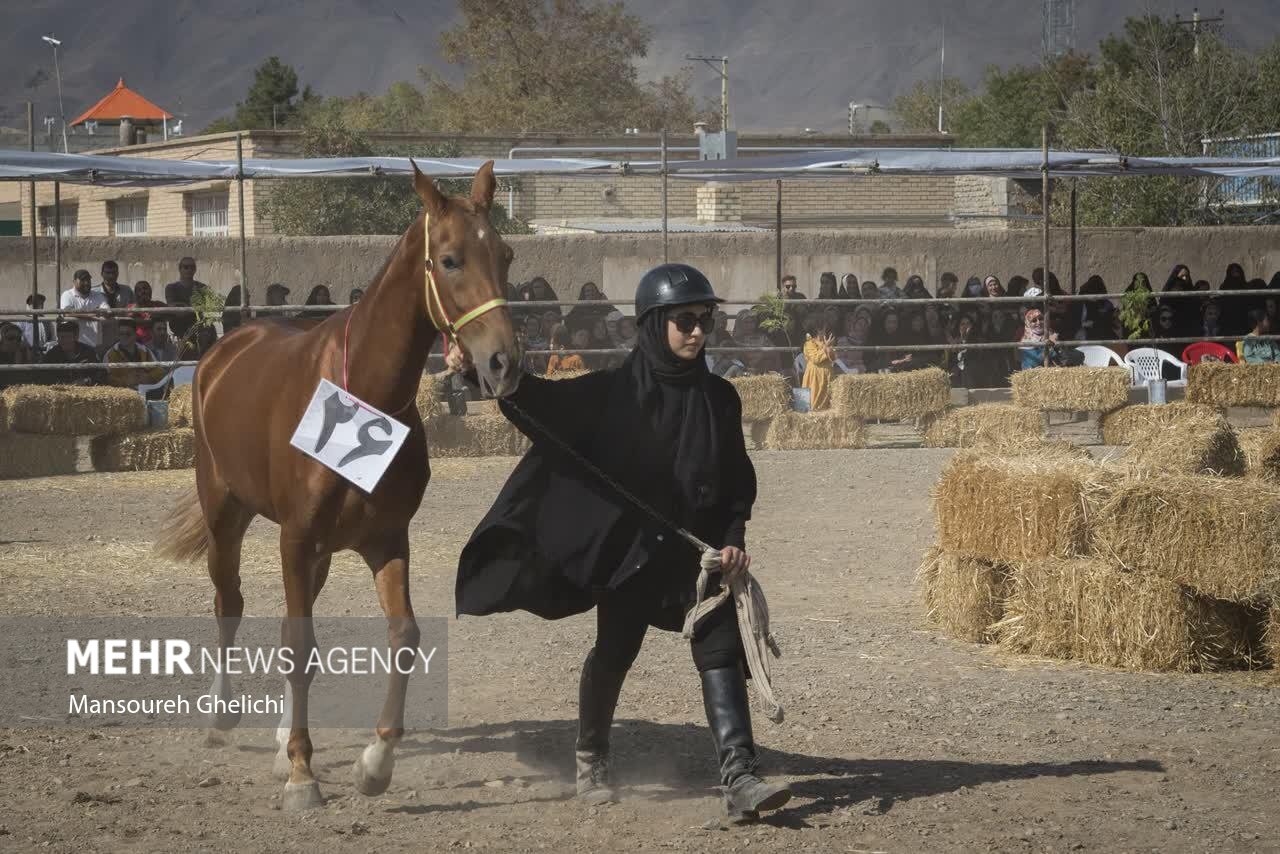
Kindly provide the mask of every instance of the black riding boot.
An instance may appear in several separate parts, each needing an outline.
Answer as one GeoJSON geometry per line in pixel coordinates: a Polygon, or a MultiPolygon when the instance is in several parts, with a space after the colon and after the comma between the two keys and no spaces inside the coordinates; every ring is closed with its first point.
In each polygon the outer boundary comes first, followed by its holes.
{"type": "Polygon", "coordinates": [[[758,819],[759,812],[778,809],[790,799],[791,791],[785,784],[767,783],[755,774],[757,760],[752,731],[746,681],[740,663],[730,667],[711,669],[701,673],[705,709],[718,756],[726,810],[730,820],[739,823],[758,819]]]}
{"type": "Polygon", "coordinates": [[[579,688],[579,732],[576,744],[576,774],[577,796],[588,803],[601,804],[616,800],[616,794],[611,785],[609,770],[609,733],[626,672],[610,672],[596,664],[594,648],[584,661],[579,688]]]}

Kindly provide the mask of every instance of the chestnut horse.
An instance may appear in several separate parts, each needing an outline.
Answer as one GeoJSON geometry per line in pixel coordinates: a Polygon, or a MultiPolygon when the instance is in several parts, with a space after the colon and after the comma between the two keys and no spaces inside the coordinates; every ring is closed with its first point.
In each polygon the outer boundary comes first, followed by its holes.
{"type": "MultiPolygon", "coordinates": [[[[278,524],[286,608],[281,641],[299,663],[307,661],[316,645],[311,616],[336,550],[356,550],[372,571],[379,602],[387,618],[390,646],[416,648],[421,637],[410,604],[408,527],[421,502],[430,475],[425,430],[414,403],[430,350],[440,330],[472,354],[484,393],[499,397],[512,393],[519,381],[520,352],[503,296],[512,251],[491,225],[488,216],[495,188],[492,160],[475,173],[469,198],[445,197],[414,163],[414,186],[425,207],[359,302],[321,321],[269,319],[248,323],[221,339],[200,362],[194,378],[192,408],[196,447],[196,489],[187,504],[177,508],[157,551],[178,561],[207,556],[221,649],[233,645],[244,607],[239,574],[242,539],[253,517],[262,516],[278,524]],[[368,494],[289,444],[292,436],[322,377],[409,426],[409,435],[374,490],[368,494]]],[[[290,810],[318,806],[323,802],[312,769],[306,704],[311,676],[301,665],[288,675],[285,715],[277,732],[276,774],[287,777],[283,805],[290,810]]],[[[403,734],[407,674],[392,673],[373,741],[356,761],[352,772],[357,788],[367,796],[383,793],[391,781],[394,748],[403,734]]],[[[235,726],[239,716],[213,717],[211,738],[235,726]]],[[[220,674],[211,693],[233,697],[229,679],[220,674]]]]}

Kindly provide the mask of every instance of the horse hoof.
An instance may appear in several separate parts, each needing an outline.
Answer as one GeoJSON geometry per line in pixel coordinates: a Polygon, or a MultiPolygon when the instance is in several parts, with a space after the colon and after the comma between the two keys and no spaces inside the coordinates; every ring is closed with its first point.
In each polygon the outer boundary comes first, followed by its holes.
{"type": "Polygon", "coordinates": [[[205,733],[204,746],[209,747],[225,747],[231,743],[231,738],[228,732],[215,728],[208,728],[205,733]]]}
{"type": "Polygon", "coordinates": [[[383,794],[389,787],[391,780],[390,774],[383,778],[377,778],[370,775],[366,772],[362,758],[357,758],[352,767],[352,776],[355,787],[360,793],[366,796],[377,796],[383,794]]]}
{"type": "Polygon", "coordinates": [[[233,729],[240,723],[241,717],[240,712],[234,713],[223,713],[210,716],[209,720],[211,729],[225,732],[233,729]]]}
{"type": "Polygon", "coordinates": [[[283,811],[300,811],[318,808],[323,806],[323,798],[317,781],[312,781],[304,783],[285,783],[282,807],[283,811]]]}
{"type": "Polygon", "coordinates": [[[276,779],[282,782],[287,782],[291,776],[292,772],[292,763],[288,756],[286,751],[280,750],[275,755],[272,768],[272,776],[276,779]]]}

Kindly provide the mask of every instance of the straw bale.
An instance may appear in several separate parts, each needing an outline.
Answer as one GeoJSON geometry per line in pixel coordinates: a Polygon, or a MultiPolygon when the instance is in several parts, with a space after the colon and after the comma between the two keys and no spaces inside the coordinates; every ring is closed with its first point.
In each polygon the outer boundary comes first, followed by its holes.
{"type": "Polygon", "coordinates": [[[832,384],[832,408],[852,418],[900,421],[919,418],[943,412],[950,404],[950,383],[948,375],[938,367],[887,374],[847,374],[837,377],[832,384]]]}
{"type": "Polygon", "coordinates": [[[1146,440],[1167,429],[1184,430],[1193,427],[1220,423],[1221,413],[1215,407],[1179,401],[1161,405],[1139,405],[1127,406],[1106,415],[1103,420],[1102,430],[1105,444],[1118,446],[1133,444],[1140,440],[1146,440]]]}
{"type": "Polygon", "coordinates": [[[1119,458],[1123,464],[1140,468],[1148,468],[1156,472],[1229,476],[1244,475],[1246,468],[1246,461],[1234,430],[1223,416],[1215,414],[1212,419],[1186,421],[1183,425],[1155,430],[1145,436],[1134,436],[1134,441],[1119,458]]]}
{"type": "Polygon", "coordinates": [[[863,423],[860,419],[849,418],[831,410],[814,413],[784,412],[770,421],[762,443],[767,450],[797,450],[852,449],[865,447],[863,423]]]}
{"type": "Polygon", "coordinates": [[[1006,404],[980,404],[952,409],[929,419],[924,432],[924,446],[935,448],[953,447],[960,448],[977,447],[995,449],[1040,439],[1042,435],[1041,416],[1036,412],[1006,404]]]}
{"type": "Polygon", "coordinates": [[[792,411],[792,389],[790,383],[778,373],[768,373],[761,375],[738,377],[730,380],[737,391],[742,404],[742,420],[747,423],[763,422],[792,411]]]}
{"type": "Polygon", "coordinates": [[[77,473],[79,456],[77,437],[60,435],[40,435],[7,432],[0,435],[0,479],[50,476],[77,473]]]}
{"type": "Polygon", "coordinates": [[[0,431],[6,431],[10,429],[7,407],[4,397],[0,395],[0,431]]]}
{"type": "Polygon", "coordinates": [[[1186,401],[1221,407],[1280,407],[1280,364],[1238,364],[1202,362],[1190,367],[1186,392],[1186,401]]]}
{"type": "Polygon", "coordinates": [[[1280,488],[1260,480],[1241,481],[1200,475],[1185,475],[1135,470],[1111,487],[1110,494],[1100,507],[1093,528],[1093,553],[1114,561],[1126,569],[1147,573],[1190,587],[1207,596],[1235,601],[1246,601],[1280,592],[1280,488]]]}
{"type": "Polygon", "coordinates": [[[1050,556],[1070,557],[1087,553],[1095,508],[1116,475],[1107,467],[1060,452],[1043,451],[1021,456],[1000,456],[979,451],[960,451],[949,461],[932,493],[941,547],[954,554],[1002,564],[1050,556]]]}
{"type": "Polygon", "coordinates": [[[189,427],[193,426],[192,399],[193,386],[189,383],[172,387],[168,400],[168,407],[167,424],[170,428],[189,427]]]}
{"type": "Polygon", "coordinates": [[[45,385],[13,386],[0,392],[9,415],[11,427],[15,432],[64,435],[92,435],[115,432],[129,432],[144,429],[146,425],[146,410],[143,398],[135,389],[124,388],[45,385]]]}
{"type": "Polygon", "coordinates": [[[147,471],[188,468],[194,467],[194,430],[190,428],[176,428],[139,433],[97,436],[92,440],[91,451],[94,468],[98,471],[108,472],[123,471],[147,471]]]}
{"type": "Polygon", "coordinates": [[[1125,571],[1096,558],[1042,559],[1019,564],[1013,569],[1011,590],[1004,603],[1005,618],[993,628],[1002,649],[1132,670],[1193,672],[1252,666],[1261,658],[1259,609],[1213,599],[1158,577],[1125,571]]]}
{"type": "Polygon", "coordinates": [[[446,397],[448,386],[447,380],[450,375],[447,371],[436,374],[424,372],[420,381],[415,403],[422,421],[426,423],[438,415],[447,414],[448,408],[446,397]]]}
{"type": "Polygon", "coordinates": [[[929,619],[952,637],[973,643],[990,643],[994,638],[990,628],[1001,620],[1010,582],[1008,568],[1002,565],[949,554],[935,546],[927,551],[918,573],[918,577],[929,619]]]}
{"type": "Polygon", "coordinates": [[[1272,427],[1277,430],[1280,430],[1280,409],[1277,409],[1273,414],[1272,427]]]}
{"type": "Polygon", "coordinates": [[[1013,398],[1015,405],[1038,411],[1089,411],[1109,412],[1123,407],[1127,404],[1131,378],[1130,370],[1120,367],[1042,367],[1015,372],[1012,377],[1013,398]]]}
{"type": "Polygon", "coordinates": [[[460,457],[514,456],[522,455],[529,447],[529,441],[502,415],[478,415],[463,417],[439,416],[427,424],[427,432],[430,456],[439,458],[460,457]]]}
{"type": "Polygon", "coordinates": [[[1245,459],[1248,472],[1268,480],[1280,482],[1280,429],[1258,429],[1239,431],[1238,440],[1245,459]]]}

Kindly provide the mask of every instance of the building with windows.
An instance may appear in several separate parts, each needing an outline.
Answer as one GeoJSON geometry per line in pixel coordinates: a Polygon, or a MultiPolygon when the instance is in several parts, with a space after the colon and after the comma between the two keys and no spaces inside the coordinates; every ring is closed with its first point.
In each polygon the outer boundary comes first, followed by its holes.
{"type": "MultiPolygon", "coordinates": [[[[1002,228],[1018,223],[1020,207],[1003,179],[938,176],[870,176],[859,178],[810,178],[789,184],[783,194],[783,218],[787,228],[910,227],[1002,228]]],[[[189,237],[238,235],[240,227],[240,204],[235,180],[154,187],[103,187],[69,185],[61,186],[61,228],[63,237],[189,237]]],[[[662,211],[661,179],[651,176],[529,176],[500,187],[499,200],[517,217],[544,231],[652,231],[662,211]]],[[[657,160],[658,135],[579,136],[544,134],[499,136],[387,133],[368,134],[375,147],[401,151],[453,149],[469,157],[515,158],[556,157],[657,160]]],[[[711,193],[698,181],[669,181],[668,214],[676,222],[773,228],[778,193],[774,181],[744,181],[711,193]]],[[[234,161],[239,135],[246,160],[302,156],[303,133],[296,130],[256,130],[174,138],[94,151],[98,155],[234,161]]],[[[784,150],[840,149],[860,147],[950,147],[950,135],[783,135],[739,133],[737,143],[739,156],[760,156],[784,150]]],[[[246,180],[244,184],[245,234],[250,238],[276,235],[264,203],[278,182],[246,180]]],[[[56,220],[51,182],[36,185],[37,225],[40,235],[52,236],[56,220]]],[[[692,133],[668,136],[672,159],[697,158],[701,138],[692,133]]],[[[29,191],[22,185],[23,232],[28,231],[29,191]]]]}

